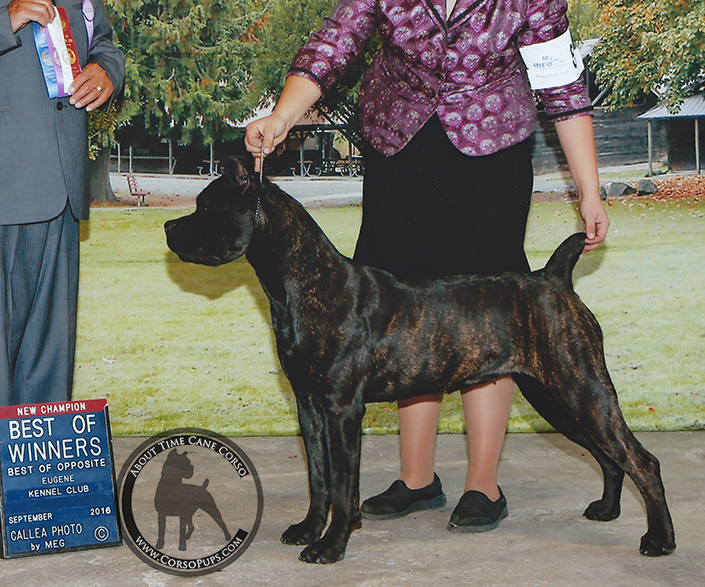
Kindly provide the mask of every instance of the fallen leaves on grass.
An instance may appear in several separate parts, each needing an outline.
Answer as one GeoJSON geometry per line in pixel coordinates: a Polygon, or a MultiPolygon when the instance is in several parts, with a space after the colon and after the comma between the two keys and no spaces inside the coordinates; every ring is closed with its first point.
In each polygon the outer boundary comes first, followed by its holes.
{"type": "MultiPolygon", "coordinates": [[[[678,199],[691,199],[697,201],[705,198],[705,176],[701,175],[687,175],[654,180],[658,188],[658,193],[647,195],[641,195],[635,194],[621,197],[620,200],[646,199],[654,201],[664,201],[678,199]]],[[[628,182],[632,187],[636,187],[636,183],[632,182],[628,182]]]]}

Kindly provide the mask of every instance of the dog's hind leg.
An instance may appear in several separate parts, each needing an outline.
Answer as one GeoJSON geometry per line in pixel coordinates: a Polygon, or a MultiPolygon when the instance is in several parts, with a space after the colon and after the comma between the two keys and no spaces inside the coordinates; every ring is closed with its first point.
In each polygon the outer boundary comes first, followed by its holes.
{"type": "Polygon", "coordinates": [[[215,501],[211,495],[207,493],[207,497],[203,498],[208,500],[199,507],[209,514],[222,530],[226,541],[229,542],[232,538],[226,527],[225,523],[219,510],[215,503],[215,501]]]}
{"type": "Polygon", "coordinates": [[[228,542],[232,539],[232,537],[228,530],[220,513],[216,508],[213,514],[211,514],[213,518],[219,526],[223,532],[225,540],[228,542]]]}
{"type": "Polygon", "coordinates": [[[584,512],[584,516],[591,520],[602,521],[609,521],[617,518],[620,514],[620,501],[624,475],[624,471],[611,459],[604,454],[585,434],[582,428],[566,411],[563,405],[555,400],[541,383],[532,377],[524,375],[516,375],[515,380],[523,395],[542,417],[558,431],[572,441],[588,450],[598,463],[602,471],[604,482],[603,494],[601,499],[591,503],[584,512]]]}
{"type": "Polygon", "coordinates": [[[565,385],[556,388],[566,390],[571,385],[570,394],[562,394],[557,400],[563,400],[567,411],[597,448],[624,470],[634,482],[645,503],[648,528],[641,540],[640,552],[650,557],[671,554],[676,548],[673,525],[667,505],[658,460],[640,444],[626,424],[618,404],[616,393],[605,368],[600,375],[586,375],[582,378],[576,378],[574,373],[563,373],[561,379],[565,385]]]}
{"type": "Polygon", "coordinates": [[[352,405],[331,404],[324,410],[326,435],[330,473],[331,505],[331,519],[330,524],[324,536],[304,549],[300,555],[300,560],[312,563],[331,563],[343,559],[350,534],[361,519],[359,508],[359,476],[361,449],[361,424],[365,409],[361,399],[352,405]]]}
{"type": "Polygon", "coordinates": [[[302,545],[311,544],[321,536],[326,525],[330,506],[330,478],[328,450],[325,443],[324,418],[319,407],[307,397],[297,398],[298,418],[307,456],[310,503],[306,517],[299,523],[291,525],[281,536],[281,542],[285,544],[302,545]]]}

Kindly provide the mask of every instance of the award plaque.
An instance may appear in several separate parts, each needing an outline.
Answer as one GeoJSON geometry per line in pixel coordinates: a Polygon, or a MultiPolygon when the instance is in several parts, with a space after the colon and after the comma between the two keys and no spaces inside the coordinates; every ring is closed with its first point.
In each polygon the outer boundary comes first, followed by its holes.
{"type": "Polygon", "coordinates": [[[122,543],[118,519],[113,455],[106,399],[94,399],[29,405],[0,407],[0,524],[2,539],[2,553],[5,558],[114,546],[122,543]]]}

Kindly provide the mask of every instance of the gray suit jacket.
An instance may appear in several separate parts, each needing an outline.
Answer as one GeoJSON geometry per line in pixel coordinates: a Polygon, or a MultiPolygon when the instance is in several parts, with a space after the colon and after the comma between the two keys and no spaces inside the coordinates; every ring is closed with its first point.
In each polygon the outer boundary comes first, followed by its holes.
{"type": "MultiPolygon", "coordinates": [[[[75,218],[84,219],[88,217],[88,160],[87,113],[70,105],[67,98],[49,99],[34,43],[31,23],[13,35],[7,8],[10,0],[0,0],[0,225],[31,223],[49,220],[62,213],[68,200],[75,218]]],[[[92,0],[95,11],[93,46],[88,47],[88,37],[83,17],[81,0],[55,0],[55,6],[65,6],[74,36],[81,66],[94,61],[104,69],[115,87],[115,94],[121,91],[124,79],[124,56],[112,43],[112,34],[101,0],[92,0]]]]}

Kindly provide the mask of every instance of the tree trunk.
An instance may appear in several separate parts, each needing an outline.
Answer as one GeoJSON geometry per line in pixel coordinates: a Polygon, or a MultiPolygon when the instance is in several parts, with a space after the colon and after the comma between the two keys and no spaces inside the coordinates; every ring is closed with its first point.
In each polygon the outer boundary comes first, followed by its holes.
{"type": "Polygon", "coordinates": [[[115,202],[119,201],[112,188],[109,177],[110,149],[108,146],[100,150],[97,157],[89,162],[90,182],[90,191],[91,201],[98,202],[115,202]]]}

